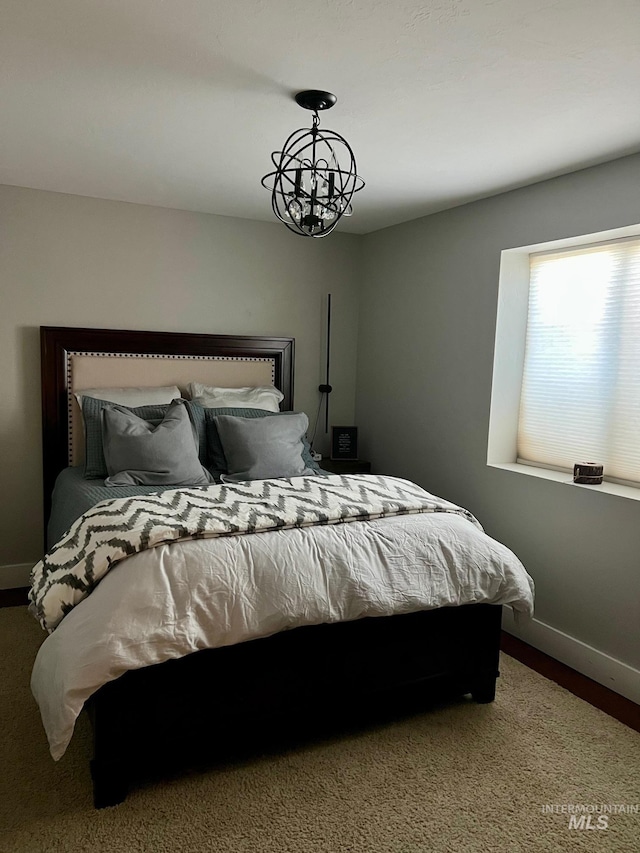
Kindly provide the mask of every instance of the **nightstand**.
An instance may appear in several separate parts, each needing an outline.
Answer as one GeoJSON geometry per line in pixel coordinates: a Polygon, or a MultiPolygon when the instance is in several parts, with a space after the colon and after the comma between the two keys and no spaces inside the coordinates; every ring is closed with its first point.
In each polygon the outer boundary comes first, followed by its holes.
{"type": "Polygon", "coordinates": [[[328,458],[324,458],[317,463],[324,470],[330,473],[339,474],[367,474],[371,473],[371,462],[363,460],[333,460],[328,458]]]}

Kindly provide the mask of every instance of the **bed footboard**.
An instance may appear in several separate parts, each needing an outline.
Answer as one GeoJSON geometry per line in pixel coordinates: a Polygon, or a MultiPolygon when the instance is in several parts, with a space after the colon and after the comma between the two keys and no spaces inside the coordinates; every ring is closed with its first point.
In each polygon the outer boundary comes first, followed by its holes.
{"type": "Polygon", "coordinates": [[[164,767],[229,757],[270,740],[274,732],[304,728],[307,733],[321,732],[326,721],[354,723],[380,708],[402,708],[403,698],[412,697],[413,708],[426,706],[436,698],[470,693],[479,704],[494,700],[498,670],[501,620],[501,606],[476,604],[352,622],[305,627],[234,646],[204,651],[126,674],[101,688],[87,704],[94,731],[94,756],[91,766],[94,788],[94,802],[97,808],[116,804],[126,797],[129,779],[142,771],[161,775],[164,767]],[[215,736],[222,730],[225,734],[223,744],[215,736]]]}
{"type": "Polygon", "coordinates": [[[90,768],[93,786],[94,807],[98,809],[117,805],[125,800],[129,789],[129,767],[121,762],[95,758],[90,761],[90,768]]]}

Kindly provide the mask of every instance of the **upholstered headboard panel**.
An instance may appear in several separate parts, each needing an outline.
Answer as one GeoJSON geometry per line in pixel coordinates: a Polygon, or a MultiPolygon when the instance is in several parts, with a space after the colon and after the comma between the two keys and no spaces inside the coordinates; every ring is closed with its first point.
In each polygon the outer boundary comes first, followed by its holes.
{"type": "Polygon", "coordinates": [[[190,380],[227,387],[236,387],[273,384],[284,393],[281,409],[290,410],[293,406],[294,339],[288,338],[256,337],[91,329],[64,327],[41,327],[42,408],[43,418],[43,465],[45,524],[49,514],[51,493],[57,474],[69,464],[78,464],[82,461],[84,446],[80,411],[74,395],[86,388],[176,385],[183,391],[190,380]]]}
{"type": "Polygon", "coordinates": [[[176,385],[184,395],[187,384],[192,381],[224,387],[242,387],[275,384],[275,359],[271,357],[174,355],[170,356],[134,355],[123,353],[81,353],[69,352],[67,356],[68,436],[68,464],[79,465],[84,461],[84,439],[81,413],[75,394],[87,389],[167,386],[176,385]]]}

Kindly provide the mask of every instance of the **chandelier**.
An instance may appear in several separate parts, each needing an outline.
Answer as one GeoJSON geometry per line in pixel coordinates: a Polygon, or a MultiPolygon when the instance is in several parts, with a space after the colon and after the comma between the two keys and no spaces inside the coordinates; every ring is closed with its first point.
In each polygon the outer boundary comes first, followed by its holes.
{"type": "Polygon", "coordinates": [[[296,102],[302,107],[314,112],[312,127],[299,129],[293,132],[286,141],[282,151],[273,152],[271,156],[275,170],[262,177],[261,184],[272,193],[272,208],[277,218],[296,234],[318,238],[330,234],[342,217],[352,215],[351,201],[354,193],[364,188],[364,181],[356,174],[356,162],[352,149],[344,138],[335,131],[320,129],[318,112],[332,107],[336,102],[336,96],[326,91],[308,90],[295,95],[296,102]]]}

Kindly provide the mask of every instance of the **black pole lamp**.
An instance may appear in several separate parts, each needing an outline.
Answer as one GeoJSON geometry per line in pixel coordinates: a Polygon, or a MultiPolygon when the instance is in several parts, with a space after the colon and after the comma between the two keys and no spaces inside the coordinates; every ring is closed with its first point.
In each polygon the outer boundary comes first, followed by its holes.
{"type": "Polygon", "coordinates": [[[323,402],[325,403],[325,434],[329,433],[329,396],[334,388],[330,383],[331,329],[332,297],[330,293],[327,296],[326,344],[326,365],[325,382],[319,385],[320,398],[310,445],[312,450],[313,449],[318,423],[323,402]]]}
{"type": "Polygon", "coordinates": [[[277,218],[296,234],[317,238],[328,236],[342,217],[352,215],[351,201],[354,193],[364,188],[364,180],[357,175],[355,158],[349,143],[335,131],[320,129],[318,111],[330,109],[336,102],[336,96],[328,92],[308,89],[295,95],[296,102],[302,107],[314,113],[312,127],[295,130],[287,139],[282,151],[273,152],[271,156],[275,170],[262,177],[261,184],[272,192],[272,208],[277,218]]]}

